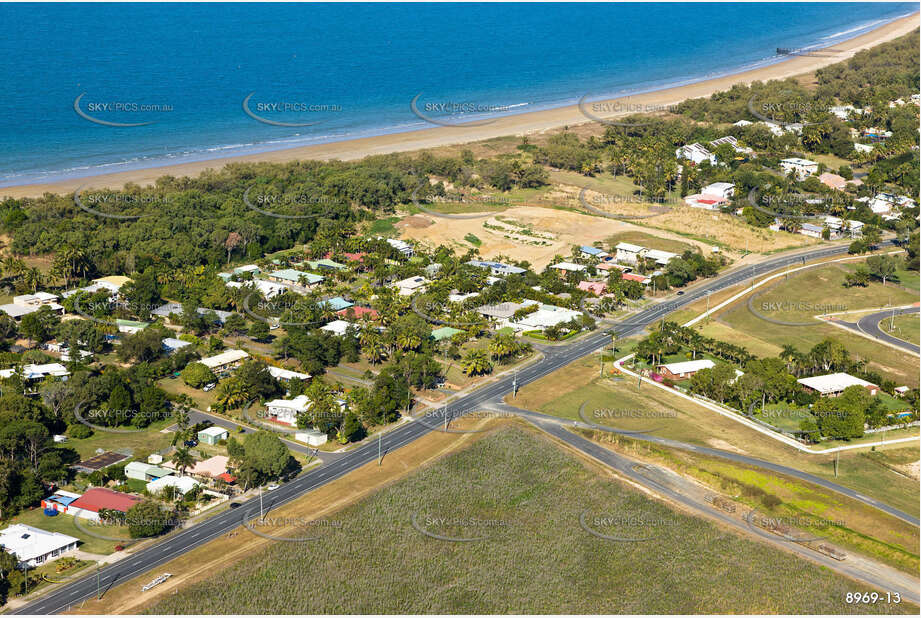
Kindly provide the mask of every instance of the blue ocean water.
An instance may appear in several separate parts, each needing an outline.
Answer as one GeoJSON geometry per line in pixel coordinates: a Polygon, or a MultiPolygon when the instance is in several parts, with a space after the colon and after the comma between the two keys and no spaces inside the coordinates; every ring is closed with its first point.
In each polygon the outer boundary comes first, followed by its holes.
{"type": "Polygon", "coordinates": [[[557,4],[46,4],[0,4],[0,80],[6,89],[7,106],[0,116],[0,186],[150,167],[436,126],[413,113],[409,104],[418,94],[417,109],[427,117],[450,123],[573,104],[588,93],[594,99],[686,83],[778,61],[776,49],[829,46],[917,10],[917,3],[557,4]]]}

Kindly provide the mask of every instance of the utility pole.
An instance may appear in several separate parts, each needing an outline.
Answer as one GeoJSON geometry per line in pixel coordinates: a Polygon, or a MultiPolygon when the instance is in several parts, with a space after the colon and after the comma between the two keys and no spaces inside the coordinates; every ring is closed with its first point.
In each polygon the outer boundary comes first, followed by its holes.
{"type": "Polygon", "coordinates": [[[517,388],[518,390],[517,381],[517,370],[516,370],[513,375],[513,397],[517,397],[517,388]]]}
{"type": "Polygon", "coordinates": [[[97,600],[101,599],[101,592],[100,569],[99,564],[97,561],[96,567],[96,571],[97,593],[97,600]]]}
{"type": "Polygon", "coordinates": [[[835,455],[834,470],[834,475],[836,479],[838,477],[838,473],[839,459],[840,451],[836,451],[835,455]]]}
{"type": "Polygon", "coordinates": [[[379,433],[379,450],[378,465],[380,466],[382,462],[382,433],[379,433]]]}
{"type": "Polygon", "coordinates": [[[710,319],[709,310],[710,312],[710,300],[711,290],[707,290],[707,298],[706,311],[705,313],[707,321],[711,320],[710,319]]]}
{"type": "Polygon", "coordinates": [[[260,522],[264,521],[263,499],[263,489],[261,485],[260,487],[260,491],[259,495],[260,503],[260,522]]]}

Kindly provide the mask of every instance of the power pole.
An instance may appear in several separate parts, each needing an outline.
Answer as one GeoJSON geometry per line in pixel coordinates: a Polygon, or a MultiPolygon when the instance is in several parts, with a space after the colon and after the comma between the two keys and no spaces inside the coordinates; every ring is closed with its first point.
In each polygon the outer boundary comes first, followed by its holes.
{"type": "Polygon", "coordinates": [[[264,521],[263,499],[263,489],[261,485],[260,487],[260,491],[259,495],[260,501],[260,522],[264,521]]]}
{"type": "Polygon", "coordinates": [[[516,370],[513,375],[513,397],[517,397],[517,370],[516,370]]]}
{"type": "Polygon", "coordinates": [[[96,568],[97,591],[97,600],[101,599],[101,592],[100,569],[99,564],[97,561],[96,568]]]}
{"type": "Polygon", "coordinates": [[[835,455],[834,470],[834,475],[836,479],[838,477],[838,473],[839,459],[840,451],[836,451],[835,455]]]}
{"type": "Polygon", "coordinates": [[[379,450],[378,465],[380,466],[382,462],[382,433],[379,433],[379,450]]]}

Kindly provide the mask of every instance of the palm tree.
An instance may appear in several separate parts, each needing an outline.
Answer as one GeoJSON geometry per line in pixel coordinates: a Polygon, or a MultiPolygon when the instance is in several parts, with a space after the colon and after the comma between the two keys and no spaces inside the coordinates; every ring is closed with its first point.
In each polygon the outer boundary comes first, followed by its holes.
{"type": "Polygon", "coordinates": [[[489,346],[489,351],[493,358],[500,361],[516,353],[518,349],[517,344],[513,336],[506,334],[500,334],[495,337],[489,346]]]}
{"type": "Polygon", "coordinates": [[[179,471],[181,475],[184,475],[186,469],[194,464],[195,461],[188,448],[184,447],[178,447],[172,456],[171,461],[179,471]]]}
{"type": "Polygon", "coordinates": [[[44,283],[46,278],[41,271],[34,267],[30,267],[24,272],[22,277],[27,286],[31,289],[34,294],[38,289],[44,283]]]}
{"type": "Polygon", "coordinates": [[[461,364],[462,369],[466,375],[471,376],[491,373],[493,368],[486,351],[481,349],[474,349],[467,353],[461,364]]]}

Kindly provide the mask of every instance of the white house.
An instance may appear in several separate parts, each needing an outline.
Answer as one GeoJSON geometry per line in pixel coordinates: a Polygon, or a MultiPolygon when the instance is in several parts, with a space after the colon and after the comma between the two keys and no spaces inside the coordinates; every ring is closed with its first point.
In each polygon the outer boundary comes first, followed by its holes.
{"type": "Polygon", "coordinates": [[[328,441],[328,437],[326,433],[315,430],[306,430],[304,431],[295,433],[295,440],[305,443],[311,446],[318,447],[323,445],[328,441]]]}
{"type": "Polygon", "coordinates": [[[733,183],[725,182],[716,182],[702,187],[700,193],[704,195],[709,195],[718,196],[728,200],[734,196],[735,190],[735,186],[733,183]]]}
{"type": "Polygon", "coordinates": [[[411,245],[404,241],[396,239],[386,239],[387,243],[406,257],[411,257],[414,255],[414,251],[411,245]]]}
{"type": "Polygon", "coordinates": [[[637,265],[638,259],[645,250],[644,247],[624,242],[620,242],[615,247],[616,252],[615,257],[617,262],[637,265]]]}
{"type": "Polygon", "coordinates": [[[232,349],[223,352],[214,356],[201,359],[199,362],[215,372],[219,372],[228,370],[240,364],[244,359],[249,357],[249,354],[243,350],[232,349]]]}
{"type": "Polygon", "coordinates": [[[656,264],[664,266],[668,264],[673,259],[678,258],[677,254],[665,251],[652,249],[647,249],[643,255],[644,259],[650,259],[655,260],[656,264]]]}
{"type": "Polygon", "coordinates": [[[64,314],[64,307],[56,302],[60,298],[56,295],[46,292],[38,292],[34,294],[27,294],[14,296],[12,303],[0,305],[0,310],[18,322],[25,315],[39,311],[43,307],[47,307],[54,312],[64,314]]]}
{"type": "Polygon", "coordinates": [[[399,295],[404,296],[410,296],[416,293],[424,292],[428,283],[427,279],[421,276],[415,276],[393,283],[392,286],[397,289],[399,295]]]}
{"type": "Polygon", "coordinates": [[[182,476],[165,476],[147,483],[146,488],[150,494],[157,494],[163,491],[167,487],[174,487],[179,494],[184,495],[199,485],[199,482],[190,477],[182,476]]]}
{"type": "Polygon", "coordinates": [[[820,376],[816,376],[799,379],[796,381],[808,389],[826,397],[837,397],[847,388],[851,386],[860,386],[865,388],[869,391],[871,395],[876,395],[879,390],[878,386],[869,382],[845,373],[836,373],[820,376]]]}
{"type": "MultiPolygon", "coordinates": [[[[70,374],[66,367],[59,363],[49,363],[47,364],[29,364],[22,366],[22,373],[23,379],[27,381],[43,379],[48,376],[60,377],[66,379],[70,374]]],[[[16,371],[15,367],[8,369],[0,370],[0,378],[4,379],[12,376],[16,371]]]]}
{"type": "Polygon", "coordinates": [[[273,298],[292,288],[290,288],[281,284],[261,279],[252,279],[254,280],[242,282],[228,281],[226,285],[233,288],[240,288],[251,285],[254,286],[256,290],[260,292],[264,298],[269,299],[273,298]]]}
{"type": "Polygon", "coordinates": [[[818,171],[818,163],[810,160],[796,157],[781,160],[780,165],[785,173],[794,172],[798,180],[802,180],[818,171]]]}
{"type": "Polygon", "coordinates": [[[309,374],[298,372],[275,366],[268,366],[269,373],[276,379],[282,381],[287,381],[292,379],[307,380],[311,377],[309,374]]]}
{"type": "Polygon", "coordinates": [[[554,269],[559,271],[578,272],[586,270],[586,266],[565,261],[550,265],[548,268],[554,269]]]}
{"type": "Polygon", "coordinates": [[[692,161],[696,166],[705,161],[709,161],[711,165],[716,165],[718,159],[709,150],[699,143],[693,143],[693,144],[681,146],[675,152],[677,160],[686,159],[692,161]]]}
{"type": "Polygon", "coordinates": [[[530,330],[541,330],[570,321],[583,315],[581,312],[551,305],[541,305],[537,311],[528,314],[517,321],[508,320],[503,320],[500,325],[510,327],[518,332],[530,330]]]}
{"type": "Polygon", "coordinates": [[[869,209],[876,214],[886,214],[897,208],[913,208],[916,203],[907,196],[898,196],[888,193],[879,193],[868,202],[869,209]]]}
{"type": "Polygon", "coordinates": [[[282,399],[277,399],[266,403],[266,413],[276,421],[282,423],[292,426],[296,426],[298,414],[305,412],[309,409],[311,403],[306,395],[299,395],[290,400],[282,399]]]}
{"type": "Polygon", "coordinates": [[[78,538],[55,532],[50,532],[24,524],[13,524],[0,532],[0,546],[8,552],[16,556],[20,566],[35,567],[60,556],[68,552],[76,550],[79,542],[78,538]]]}
{"type": "Polygon", "coordinates": [[[320,330],[331,333],[336,336],[344,336],[350,326],[354,325],[346,320],[334,320],[320,328],[320,330]]]}
{"type": "Polygon", "coordinates": [[[859,152],[863,152],[868,153],[874,149],[874,145],[870,144],[864,144],[855,142],[853,145],[855,150],[859,152]]]}
{"type": "Polygon", "coordinates": [[[710,142],[709,143],[710,147],[716,148],[724,144],[731,146],[735,152],[742,154],[753,154],[754,152],[751,148],[740,146],[737,139],[732,136],[726,136],[710,142]]]}

